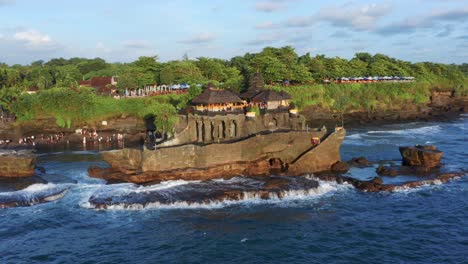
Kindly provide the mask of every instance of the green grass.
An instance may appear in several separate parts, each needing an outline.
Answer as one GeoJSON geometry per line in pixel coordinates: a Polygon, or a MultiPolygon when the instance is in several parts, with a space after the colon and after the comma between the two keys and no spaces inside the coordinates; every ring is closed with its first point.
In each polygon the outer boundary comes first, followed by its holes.
{"type": "Polygon", "coordinates": [[[155,97],[141,98],[115,99],[110,97],[98,96],[90,89],[73,90],[69,88],[54,88],[31,95],[27,94],[22,94],[11,104],[11,109],[17,117],[19,122],[33,120],[36,118],[55,118],[57,126],[70,128],[75,124],[92,124],[107,119],[128,115],[143,118],[149,115],[157,115],[155,123],[160,131],[169,132],[177,121],[177,111],[176,107],[183,107],[187,102],[189,98],[185,95],[168,95],[155,97]]]}
{"type": "Polygon", "coordinates": [[[299,109],[303,109],[308,106],[318,106],[332,110],[359,110],[368,111],[381,110],[400,109],[408,104],[415,104],[419,105],[429,103],[431,90],[446,91],[450,91],[455,90],[455,93],[460,96],[468,94],[466,85],[451,86],[451,84],[441,83],[436,84],[428,82],[414,82],[412,83],[394,83],[344,84],[321,84],[290,86],[272,86],[268,88],[276,90],[283,90],[290,94],[294,103],[299,109]]]}

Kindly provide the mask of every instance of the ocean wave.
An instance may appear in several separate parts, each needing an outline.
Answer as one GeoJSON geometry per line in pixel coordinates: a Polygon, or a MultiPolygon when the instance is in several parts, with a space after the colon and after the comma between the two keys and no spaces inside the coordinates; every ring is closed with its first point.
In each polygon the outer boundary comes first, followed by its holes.
{"type": "Polygon", "coordinates": [[[298,178],[289,178],[293,181],[286,189],[282,190],[275,189],[269,190],[262,189],[262,181],[253,178],[241,177],[237,177],[229,180],[217,180],[201,182],[175,181],[170,181],[155,185],[146,187],[137,186],[133,184],[121,184],[105,186],[95,192],[84,206],[88,208],[114,210],[171,209],[215,209],[240,204],[277,204],[275,203],[284,204],[291,201],[295,201],[315,199],[324,195],[341,190],[352,188],[349,184],[339,184],[332,182],[318,181],[312,177],[304,177],[298,182],[294,182],[298,178]],[[299,188],[299,183],[307,182],[304,188],[299,188]],[[310,182],[318,183],[312,187],[310,182]],[[242,191],[240,188],[246,188],[242,191]]]}
{"type": "Polygon", "coordinates": [[[420,136],[422,135],[433,134],[441,131],[441,127],[439,125],[435,125],[433,126],[428,126],[417,128],[411,128],[396,130],[382,130],[368,131],[367,134],[387,134],[406,135],[416,135],[420,136]]]}
{"type": "Polygon", "coordinates": [[[69,187],[68,185],[64,185],[62,184],[58,185],[50,183],[46,184],[39,183],[41,184],[33,184],[24,189],[16,191],[0,193],[0,208],[4,208],[24,206],[29,206],[41,203],[50,202],[62,198],[65,194],[69,187]]]}

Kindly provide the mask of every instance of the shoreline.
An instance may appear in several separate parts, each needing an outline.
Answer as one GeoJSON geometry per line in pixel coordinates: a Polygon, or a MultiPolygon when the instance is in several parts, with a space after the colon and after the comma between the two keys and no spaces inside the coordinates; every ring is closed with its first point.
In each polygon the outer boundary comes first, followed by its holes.
{"type": "MultiPolygon", "coordinates": [[[[78,126],[70,129],[58,128],[52,119],[35,120],[22,124],[15,124],[8,126],[0,126],[0,140],[10,140],[9,144],[0,144],[0,149],[47,148],[51,146],[79,145],[84,148],[100,149],[102,145],[106,148],[115,145],[119,148],[123,145],[132,146],[137,146],[145,136],[145,126],[144,121],[131,116],[123,117],[106,120],[106,125],[99,124],[78,126]],[[33,135],[36,139],[43,137],[59,138],[57,140],[37,141],[33,144],[19,144],[19,140],[33,135]],[[77,134],[76,131],[84,128],[89,132],[96,131],[98,136],[93,138],[91,134],[87,135],[77,134]],[[87,137],[87,144],[83,147],[83,136],[87,137]],[[116,135],[122,134],[122,140],[117,140],[116,135]],[[104,140],[98,142],[99,137],[104,140]]],[[[468,96],[456,97],[449,93],[441,93],[433,92],[430,98],[430,103],[425,105],[406,105],[402,109],[379,111],[349,111],[343,114],[344,128],[353,129],[379,125],[396,124],[402,124],[412,122],[449,122],[458,118],[463,114],[468,112],[468,96]]],[[[335,126],[342,126],[341,114],[316,106],[308,106],[300,113],[305,117],[308,128],[316,128],[326,126],[331,132],[335,126]]]]}

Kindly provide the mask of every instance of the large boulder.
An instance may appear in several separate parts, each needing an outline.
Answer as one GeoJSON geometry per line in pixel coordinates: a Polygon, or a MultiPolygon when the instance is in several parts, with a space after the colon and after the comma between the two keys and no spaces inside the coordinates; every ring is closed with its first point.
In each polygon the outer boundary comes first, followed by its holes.
{"type": "Polygon", "coordinates": [[[435,146],[423,146],[417,145],[413,147],[400,147],[399,150],[402,156],[403,160],[403,165],[408,166],[419,166],[427,168],[431,168],[440,166],[440,162],[443,155],[442,151],[437,150],[435,146]]]}
{"type": "Polygon", "coordinates": [[[0,150],[0,177],[10,177],[8,178],[17,177],[29,177],[35,175],[35,165],[36,157],[31,150],[0,150]]]}

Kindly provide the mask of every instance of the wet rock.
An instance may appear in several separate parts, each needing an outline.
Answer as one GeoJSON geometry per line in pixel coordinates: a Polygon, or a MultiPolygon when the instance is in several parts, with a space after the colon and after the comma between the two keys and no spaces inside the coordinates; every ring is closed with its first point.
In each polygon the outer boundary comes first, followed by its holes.
{"type": "Polygon", "coordinates": [[[440,161],[443,155],[443,151],[436,150],[436,146],[420,146],[419,145],[412,147],[400,147],[399,149],[403,159],[403,165],[410,166],[419,166],[429,168],[437,167],[440,166],[440,161]]]}
{"type": "Polygon", "coordinates": [[[46,169],[44,167],[40,166],[36,166],[36,171],[37,169],[40,173],[45,174],[46,173],[46,169]]]}
{"type": "Polygon", "coordinates": [[[347,163],[342,161],[339,161],[337,162],[331,166],[331,171],[336,172],[343,173],[347,172],[350,168],[350,167],[347,163]]]}
{"type": "Polygon", "coordinates": [[[381,176],[395,176],[400,175],[400,173],[397,168],[386,166],[380,165],[376,170],[377,174],[381,176]]]}
{"type": "Polygon", "coordinates": [[[360,156],[362,157],[353,158],[347,163],[351,166],[363,168],[361,167],[369,167],[373,165],[373,163],[369,161],[364,157],[360,156]]]}
{"type": "Polygon", "coordinates": [[[34,177],[11,178],[0,178],[0,192],[8,192],[15,191],[27,188],[31,185],[40,183],[44,184],[48,182],[42,178],[37,176],[32,176],[34,177]]]}
{"type": "Polygon", "coordinates": [[[14,207],[31,206],[36,204],[50,202],[59,199],[64,196],[64,195],[68,189],[68,186],[49,184],[35,184],[23,189],[18,191],[6,192],[0,193],[0,209],[14,207]]]}
{"type": "Polygon", "coordinates": [[[0,150],[0,177],[7,177],[11,178],[24,177],[30,177],[35,175],[35,167],[36,157],[32,151],[33,150],[0,150]]]}
{"type": "Polygon", "coordinates": [[[173,187],[160,189],[152,187],[147,187],[131,184],[121,184],[116,186],[108,185],[103,187],[92,195],[89,200],[90,204],[99,209],[104,209],[110,206],[120,206],[124,208],[129,208],[133,207],[142,208],[148,206],[181,205],[203,205],[212,203],[234,201],[249,199],[274,199],[283,198],[289,195],[306,194],[310,191],[316,190],[320,183],[315,180],[304,177],[294,177],[272,176],[270,177],[236,177],[229,180],[221,181],[216,181],[210,180],[198,182],[193,182],[173,187]]]}

